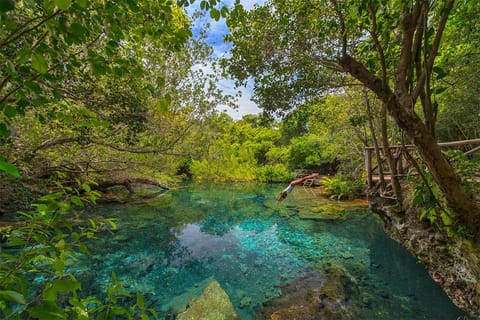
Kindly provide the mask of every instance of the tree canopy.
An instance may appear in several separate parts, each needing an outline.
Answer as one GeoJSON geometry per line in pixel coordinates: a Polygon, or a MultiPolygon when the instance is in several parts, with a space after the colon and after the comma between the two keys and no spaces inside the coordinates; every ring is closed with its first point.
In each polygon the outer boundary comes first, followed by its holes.
{"type": "MultiPolygon", "coordinates": [[[[226,63],[228,69],[242,81],[252,76],[255,82],[257,101],[267,110],[282,112],[302,103],[313,96],[339,90],[339,84],[361,84],[370,90],[381,102],[383,110],[389,114],[408,139],[415,144],[452,210],[458,213],[461,220],[480,231],[480,209],[461,185],[460,179],[448,161],[442,154],[436,139],[436,124],[438,113],[438,103],[434,96],[445,90],[440,81],[447,73],[436,61],[442,50],[441,42],[451,16],[459,18],[464,12],[462,8],[466,6],[468,12],[476,11],[477,4],[467,1],[446,0],[433,2],[422,0],[398,1],[338,1],[334,0],[316,1],[272,0],[248,13],[238,4],[230,16],[228,24],[232,34],[226,38],[233,43],[232,56],[226,63]]],[[[397,180],[393,184],[397,199],[401,202],[402,194],[397,180]]],[[[385,126],[383,130],[383,150],[389,150],[385,126]]],[[[393,174],[395,174],[392,156],[388,157],[393,174]]]]}

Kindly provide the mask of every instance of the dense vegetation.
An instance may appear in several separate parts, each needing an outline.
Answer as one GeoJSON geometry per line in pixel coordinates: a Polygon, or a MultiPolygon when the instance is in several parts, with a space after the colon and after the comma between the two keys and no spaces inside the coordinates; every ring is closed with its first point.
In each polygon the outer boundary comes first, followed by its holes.
{"type": "MultiPolygon", "coordinates": [[[[74,1],[68,0],[22,1],[0,0],[0,58],[0,141],[1,201],[0,214],[9,211],[8,203],[25,209],[15,220],[27,221],[3,237],[9,246],[29,247],[20,257],[2,253],[0,271],[0,314],[9,318],[56,318],[105,319],[121,314],[144,318],[156,312],[145,308],[141,297],[130,297],[116,280],[109,291],[109,304],[79,294],[80,284],[64,270],[75,250],[88,251],[80,240],[93,236],[98,228],[115,227],[114,221],[90,221],[88,226],[73,226],[65,217],[87,203],[95,202],[100,190],[119,183],[132,191],[135,181],[163,186],[191,178],[196,180],[281,182],[290,180],[298,169],[314,170],[330,176],[323,181],[338,198],[364,189],[364,147],[388,150],[387,145],[412,144],[418,146],[417,172],[412,204],[424,207],[422,217],[434,222],[457,226],[464,236],[480,236],[480,210],[470,196],[480,190],[472,177],[480,166],[478,152],[466,156],[458,151],[445,156],[436,142],[480,138],[478,51],[480,32],[475,24],[480,17],[480,4],[476,1],[377,0],[369,1],[319,1],[271,0],[247,12],[238,4],[228,12],[213,0],[198,2],[214,20],[225,16],[231,32],[225,39],[233,43],[231,58],[214,62],[211,48],[191,35],[191,23],[180,1],[178,5],[170,1],[74,1]],[[233,105],[234,97],[224,94],[216,85],[226,71],[241,84],[254,78],[256,103],[266,112],[260,115],[248,115],[237,121],[216,109],[217,105],[233,105]],[[38,273],[50,280],[33,297],[29,280],[38,273]],[[208,65],[212,73],[201,71],[208,65]]],[[[408,191],[393,177],[394,200],[402,205],[408,191]]],[[[392,154],[383,152],[392,173],[396,172],[392,154]]]]}

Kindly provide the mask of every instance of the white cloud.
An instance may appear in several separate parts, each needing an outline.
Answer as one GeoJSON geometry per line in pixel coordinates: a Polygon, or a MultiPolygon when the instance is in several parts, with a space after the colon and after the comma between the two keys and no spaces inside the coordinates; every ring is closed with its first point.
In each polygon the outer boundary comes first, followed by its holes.
{"type": "MultiPolygon", "coordinates": [[[[229,32],[224,19],[217,21],[210,19],[208,13],[204,17],[194,21],[193,32],[194,37],[199,35],[209,23],[209,28],[206,35],[206,43],[212,47],[214,51],[214,57],[219,58],[228,56],[232,44],[223,42],[223,37],[229,32]]],[[[226,94],[235,94],[235,92],[240,91],[242,96],[237,99],[238,109],[234,110],[227,106],[223,105],[218,106],[219,111],[225,110],[233,119],[239,119],[248,114],[257,114],[261,111],[255,103],[251,100],[252,92],[252,85],[250,84],[245,87],[235,88],[234,81],[227,79],[220,80],[218,85],[226,94]]],[[[246,10],[251,10],[255,4],[262,5],[265,0],[240,0],[246,10]]],[[[200,10],[199,5],[201,1],[197,1],[187,9],[187,13],[192,16],[194,12],[200,10]]],[[[223,0],[218,8],[225,6],[232,9],[235,0],[223,0]]],[[[212,69],[207,66],[201,67],[206,74],[212,69]]]]}
{"type": "Polygon", "coordinates": [[[228,106],[220,105],[216,108],[220,111],[224,111],[230,116],[234,119],[237,120],[241,119],[244,115],[253,114],[259,114],[261,111],[255,103],[251,99],[251,89],[247,88],[241,88],[240,93],[241,91],[241,96],[237,99],[238,109],[233,109],[228,106]]]}

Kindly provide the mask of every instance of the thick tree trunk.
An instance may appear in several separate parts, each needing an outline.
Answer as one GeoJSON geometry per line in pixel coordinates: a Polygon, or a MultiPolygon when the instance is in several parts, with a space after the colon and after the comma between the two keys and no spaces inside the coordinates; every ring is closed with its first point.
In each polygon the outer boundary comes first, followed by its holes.
{"type": "Polygon", "coordinates": [[[339,61],[344,70],[353,76],[375,93],[385,104],[390,115],[394,118],[398,125],[411,139],[413,144],[417,146],[419,152],[447,201],[448,205],[458,216],[461,222],[474,231],[477,236],[480,236],[480,208],[473,200],[471,196],[467,193],[461,183],[461,180],[445,157],[443,155],[439,146],[422,121],[413,111],[407,111],[402,105],[401,98],[396,96],[387,85],[379,78],[370,72],[360,63],[347,54],[339,61]]]}
{"type": "Polygon", "coordinates": [[[466,192],[461,183],[461,180],[442,153],[440,148],[436,141],[420,118],[413,114],[405,111],[396,100],[392,100],[387,107],[389,111],[396,120],[400,127],[405,131],[412,141],[417,147],[430,172],[434,178],[446,199],[450,208],[456,213],[464,224],[473,229],[479,234],[480,230],[480,210],[470,195],[466,192]]]}

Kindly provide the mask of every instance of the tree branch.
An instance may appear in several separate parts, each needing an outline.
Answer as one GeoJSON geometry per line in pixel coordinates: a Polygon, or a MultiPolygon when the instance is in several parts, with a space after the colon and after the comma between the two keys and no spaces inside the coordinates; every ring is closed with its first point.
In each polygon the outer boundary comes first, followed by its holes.
{"type": "Polygon", "coordinates": [[[377,35],[377,24],[376,13],[374,9],[372,4],[370,3],[368,7],[372,21],[372,28],[370,31],[371,36],[374,41],[376,47],[379,54],[382,72],[382,81],[387,84],[387,74],[385,57],[383,48],[381,45],[377,35]]]}
{"type": "Polygon", "coordinates": [[[338,7],[338,3],[337,0],[333,0],[331,1],[334,7],[340,22],[341,34],[342,54],[344,58],[347,54],[347,46],[348,44],[347,39],[347,35],[345,21],[344,17],[341,11],[338,7]]]}
{"type": "Polygon", "coordinates": [[[412,100],[415,101],[418,97],[421,92],[424,85],[426,81],[428,76],[431,74],[435,58],[437,54],[446,24],[450,13],[453,7],[455,0],[450,0],[445,6],[442,11],[442,15],[439,22],[437,31],[428,56],[428,60],[425,62],[425,66],[423,71],[418,80],[415,88],[412,94],[412,100]]]}
{"type": "Polygon", "coordinates": [[[402,49],[400,55],[396,78],[395,91],[396,94],[400,99],[402,106],[411,111],[413,106],[411,99],[408,95],[407,78],[408,70],[410,69],[412,58],[412,47],[414,34],[416,29],[417,21],[421,11],[421,5],[418,3],[422,1],[416,1],[410,13],[406,8],[402,15],[400,23],[403,30],[403,36],[401,42],[401,47],[402,49]]]}
{"type": "MultiPolygon", "coordinates": [[[[52,19],[63,12],[62,10],[55,10],[51,15],[47,16],[42,20],[33,26],[20,32],[21,28],[16,30],[13,33],[6,37],[4,41],[0,43],[0,49],[15,41],[24,35],[36,29],[48,21],[52,19]],[[15,32],[19,32],[16,36],[15,32]]],[[[26,26],[29,23],[25,23],[22,27],[26,26]]],[[[32,21],[36,20],[35,18],[30,21],[32,21]]]]}

